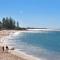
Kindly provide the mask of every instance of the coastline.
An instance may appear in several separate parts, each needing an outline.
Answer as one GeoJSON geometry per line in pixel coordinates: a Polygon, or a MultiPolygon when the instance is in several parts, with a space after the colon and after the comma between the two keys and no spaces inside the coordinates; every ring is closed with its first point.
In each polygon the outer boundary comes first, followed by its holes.
{"type": "MultiPolygon", "coordinates": [[[[0,36],[3,41],[4,39],[4,42],[13,36],[17,36],[19,34],[26,32],[35,32],[33,33],[40,32],[52,31],[54,30],[38,30],[40,31],[34,30],[29,30],[25,31],[24,29],[24,31],[16,30],[2,30],[4,31],[0,31],[0,36]],[[2,32],[4,33],[1,33],[2,32]],[[6,34],[6,32],[7,32],[7,33],[6,34]],[[1,36],[1,34],[2,34],[2,35],[1,36]]],[[[14,57],[14,55],[18,57],[20,58],[18,59],[22,58],[24,60],[43,60],[45,59],[38,58],[31,55],[29,55],[24,52],[16,50],[16,48],[13,49],[15,50],[9,50],[9,53],[13,55],[14,57]]],[[[0,47],[1,46],[5,45],[6,47],[6,44],[4,44],[0,43],[0,47]]],[[[9,49],[13,48],[14,47],[9,47],[9,49]]]]}
{"type": "MultiPolygon", "coordinates": [[[[9,51],[7,54],[6,49],[4,51],[2,50],[2,46],[4,46],[4,49],[6,45],[5,44],[4,42],[7,40],[8,40],[9,37],[17,31],[12,30],[14,31],[10,30],[1,30],[0,33],[0,60],[26,60],[22,58],[10,53],[9,51]],[[3,43],[4,43],[4,44],[3,44],[3,43]]],[[[9,47],[9,46],[8,45],[8,47],[9,47]]]]}
{"type": "Polygon", "coordinates": [[[8,51],[12,54],[22,58],[26,60],[42,60],[42,59],[35,57],[31,55],[26,54],[25,52],[14,50],[13,50],[8,51]]]}
{"type": "MultiPolygon", "coordinates": [[[[8,51],[9,53],[18,57],[20,57],[20,60],[22,58],[24,60],[42,60],[40,59],[39,59],[31,55],[29,55],[24,52],[18,51],[15,49],[13,50],[11,50],[8,51]]],[[[1,42],[0,46],[6,46],[6,44],[4,43],[7,37],[7,41],[9,37],[10,38],[12,37],[10,36],[15,36],[19,34],[20,33],[25,32],[27,31],[17,31],[13,30],[9,31],[11,30],[8,31],[4,30],[3,32],[6,32],[2,34],[1,39],[2,40],[4,40],[3,45],[1,42]],[[8,32],[6,35],[4,34],[7,32],[8,32]],[[3,39],[3,37],[4,37],[4,38],[3,39]]],[[[10,47],[8,48],[10,49],[10,47]]],[[[11,48],[13,48],[12,46],[11,48]]],[[[1,34],[0,33],[0,35],[1,35],[1,34]]]]}
{"type": "MultiPolygon", "coordinates": [[[[43,60],[36,57],[35,57],[31,55],[26,54],[25,52],[19,51],[15,49],[15,50],[9,50],[10,53],[16,55],[16,56],[20,57],[26,60],[43,60]]],[[[24,33],[24,32],[29,32],[29,31],[18,31],[13,34],[13,36],[17,36],[18,34],[24,33]]],[[[30,31],[31,32],[31,31],[30,31]]]]}

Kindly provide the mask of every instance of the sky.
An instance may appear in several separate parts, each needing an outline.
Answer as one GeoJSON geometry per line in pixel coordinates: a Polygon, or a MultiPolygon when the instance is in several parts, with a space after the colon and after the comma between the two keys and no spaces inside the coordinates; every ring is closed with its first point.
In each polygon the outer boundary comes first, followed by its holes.
{"type": "Polygon", "coordinates": [[[25,27],[41,27],[46,28],[44,27],[49,28],[60,28],[60,0],[0,0],[0,20],[4,17],[11,17],[17,21],[19,21],[20,25],[20,26],[25,27]]]}

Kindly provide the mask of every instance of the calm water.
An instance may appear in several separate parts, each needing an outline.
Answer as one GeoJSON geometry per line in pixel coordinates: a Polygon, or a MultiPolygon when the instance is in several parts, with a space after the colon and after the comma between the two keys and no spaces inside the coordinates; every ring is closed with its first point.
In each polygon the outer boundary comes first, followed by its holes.
{"type": "Polygon", "coordinates": [[[28,54],[36,56],[36,57],[48,60],[60,60],[60,32],[58,31],[50,31],[48,32],[26,32],[19,34],[19,35],[9,39],[9,43],[8,44],[12,46],[13,46],[21,51],[23,51],[27,53],[28,54]]]}

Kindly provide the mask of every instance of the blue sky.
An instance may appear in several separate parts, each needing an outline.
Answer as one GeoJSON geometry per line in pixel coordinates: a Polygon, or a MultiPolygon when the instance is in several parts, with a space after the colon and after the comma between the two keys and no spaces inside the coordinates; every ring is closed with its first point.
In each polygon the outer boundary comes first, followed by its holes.
{"type": "Polygon", "coordinates": [[[42,27],[55,28],[60,28],[60,0],[0,0],[0,19],[3,17],[10,17],[10,16],[17,21],[19,21],[20,25],[20,26],[29,27],[42,27]]]}

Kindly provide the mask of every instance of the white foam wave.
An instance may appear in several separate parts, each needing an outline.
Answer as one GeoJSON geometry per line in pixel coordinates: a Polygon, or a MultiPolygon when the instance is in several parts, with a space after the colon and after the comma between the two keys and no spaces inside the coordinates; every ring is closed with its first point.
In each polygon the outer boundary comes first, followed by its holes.
{"type": "Polygon", "coordinates": [[[24,52],[16,50],[12,51],[10,50],[9,52],[13,54],[23,58],[27,60],[43,60],[43,59],[35,57],[31,55],[29,55],[24,52]]]}
{"type": "MultiPolygon", "coordinates": [[[[17,49],[15,50],[11,51],[13,50],[9,50],[9,52],[13,54],[23,58],[27,60],[43,60],[41,59],[40,59],[31,55],[29,55],[24,52],[18,51],[17,49]]],[[[6,46],[8,43],[9,38],[15,37],[16,36],[22,32],[17,32],[15,33],[10,33],[10,35],[2,38],[1,41],[0,47],[1,46],[6,46]]],[[[9,49],[13,47],[14,46],[9,46],[9,49]]]]}

